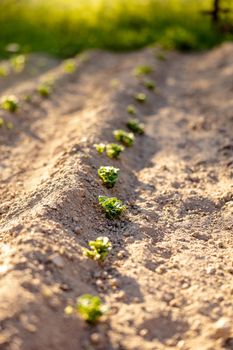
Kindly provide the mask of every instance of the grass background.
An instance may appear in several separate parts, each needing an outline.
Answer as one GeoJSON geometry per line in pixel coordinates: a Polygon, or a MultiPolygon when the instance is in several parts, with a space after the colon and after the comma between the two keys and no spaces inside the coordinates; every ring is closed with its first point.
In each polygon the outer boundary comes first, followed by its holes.
{"type": "MultiPolygon", "coordinates": [[[[223,34],[214,29],[209,18],[200,14],[201,10],[211,8],[212,0],[77,0],[0,0],[0,57],[7,57],[6,45],[13,42],[19,43],[23,52],[45,52],[62,57],[68,57],[86,49],[99,48],[122,51],[136,49],[154,43],[161,43],[168,48],[176,48],[186,50],[192,49],[197,50],[207,49],[225,40],[232,40],[232,34],[223,34]]],[[[232,0],[222,0],[222,5],[230,6],[233,10],[232,0]]],[[[232,15],[227,17],[227,21],[232,21],[232,15]]]]}

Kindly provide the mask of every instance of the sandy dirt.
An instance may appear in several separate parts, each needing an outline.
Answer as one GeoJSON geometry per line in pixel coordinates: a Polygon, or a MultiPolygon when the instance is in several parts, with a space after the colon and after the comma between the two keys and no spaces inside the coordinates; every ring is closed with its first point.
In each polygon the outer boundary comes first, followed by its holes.
{"type": "Polygon", "coordinates": [[[33,57],[23,73],[0,84],[1,95],[12,93],[18,96],[22,101],[16,115],[0,111],[0,116],[15,124],[12,130],[0,128],[0,176],[1,180],[0,227],[0,349],[9,350],[109,350],[114,349],[125,350],[208,350],[233,349],[233,235],[233,44],[227,44],[208,53],[184,55],[170,52],[165,61],[157,60],[155,48],[128,54],[113,54],[102,52],[90,52],[83,58],[77,58],[77,70],[71,74],[65,74],[60,62],[44,57],[33,57]],[[137,137],[134,147],[126,149],[119,160],[111,160],[97,153],[92,144],[113,141],[112,130],[124,127],[128,117],[126,107],[133,103],[138,110],[137,117],[145,123],[145,135],[137,137]],[[67,304],[74,304],[77,297],[84,293],[98,294],[111,310],[97,326],[89,326],[78,316],[64,316],[64,309],[67,304]],[[112,251],[103,267],[83,256],[81,247],[87,247],[87,241],[102,235],[109,237],[113,245],[112,251]],[[118,220],[108,221],[98,204],[98,194],[120,197],[127,205],[129,210],[118,220]],[[114,165],[120,168],[120,180],[113,189],[106,189],[98,178],[97,171],[100,165],[114,165]],[[141,79],[134,76],[132,72],[135,67],[142,64],[152,65],[154,71],[149,76],[158,84],[155,92],[146,90],[141,79]],[[54,90],[50,98],[42,99],[35,90],[40,80],[55,78],[54,90]],[[142,105],[134,100],[134,93],[147,93],[147,101],[142,105]],[[22,100],[26,94],[33,96],[29,103],[22,100]]]}

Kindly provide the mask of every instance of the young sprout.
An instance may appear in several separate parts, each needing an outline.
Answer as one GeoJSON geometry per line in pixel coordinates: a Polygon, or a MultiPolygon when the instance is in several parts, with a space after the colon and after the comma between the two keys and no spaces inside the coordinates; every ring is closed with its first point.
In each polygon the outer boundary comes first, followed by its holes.
{"type": "Polygon", "coordinates": [[[98,144],[95,144],[94,146],[96,149],[98,153],[103,154],[104,150],[105,152],[106,146],[106,145],[102,143],[98,144]]]}
{"type": "Polygon", "coordinates": [[[12,69],[17,73],[23,72],[22,71],[24,68],[26,60],[25,55],[16,55],[18,56],[13,56],[10,61],[12,69]]]}
{"type": "Polygon", "coordinates": [[[123,130],[119,129],[113,132],[114,138],[115,136],[116,141],[118,141],[122,143],[126,146],[132,146],[134,142],[134,137],[133,133],[129,133],[123,130]]]}
{"type": "Polygon", "coordinates": [[[122,212],[126,210],[126,206],[124,205],[123,205],[122,201],[118,199],[115,197],[99,196],[98,199],[99,199],[99,203],[103,208],[108,219],[112,219],[116,218],[120,216],[122,212]]]}
{"type": "Polygon", "coordinates": [[[136,102],[137,101],[141,103],[144,103],[146,100],[146,95],[143,93],[139,93],[135,95],[136,102]]]}
{"type": "Polygon", "coordinates": [[[109,253],[111,249],[111,243],[108,238],[109,237],[99,237],[94,241],[89,241],[88,244],[91,249],[84,248],[83,251],[84,256],[85,256],[94,260],[100,261],[102,262],[105,260],[109,253]]]}
{"type": "Polygon", "coordinates": [[[12,112],[16,112],[19,106],[18,98],[16,96],[12,95],[8,96],[6,96],[2,97],[1,102],[1,106],[4,110],[12,112]]]}
{"type": "Polygon", "coordinates": [[[2,66],[0,66],[0,77],[6,77],[8,75],[8,71],[6,67],[2,66]]]}
{"type": "Polygon", "coordinates": [[[144,124],[142,123],[137,119],[130,119],[129,121],[128,119],[127,126],[133,133],[138,134],[144,134],[144,124]]]}
{"type": "Polygon", "coordinates": [[[0,128],[3,127],[5,122],[3,118],[0,118],[0,128]]]}
{"type": "Polygon", "coordinates": [[[51,84],[44,82],[45,83],[41,83],[38,87],[37,90],[39,94],[43,97],[48,97],[51,93],[52,91],[51,84]]]}
{"type": "Polygon", "coordinates": [[[69,305],[64,310],[66,315],[70,315],[74,313],[75,311],[80,314],[83,319],[87,322],[91,324],[93,324],[97,322],[100,318],[103,315],[107,312],[107,308],[106,305],[103,305],[100,298],[98,296],[94,296],[90,294],[84,294],[77,299],[77,303],[75,308],[69,305]]]}
{"type": "Polygon", "coordinates": [[[75,70],[75,61],[71,59],[67,60],[64,63],[63,67],[65,72],[70,74],[74,72],[75,70]]]}
{"type": "Polygon", "coordinates": [[[111,143],[106,145],[106,153],[109,158],[112,158],[117,159],[122,151],[124,151],[124,146],[114,143],[111,143]]]}
{"type": "Polygon", "coordinates": [[[98,175],[101,179],[104,185],[109,188],[112,188],[115,184],[117,182],[118,176],[120,169],[116,168],[112,166],[101,166],[98,170],[98,175]]]}
{"type": "Polygon", "coordinates": [[[99,319],[107,310],[106,306],[102,304],[101,300],[98,296],[94,296],[90,294],[84,294],[77,299],[77,303],[76,307],[77,311],[83,318],[87,322],[92,324],[96,323],[99,319]]]}
{"type": "Polygon", "coordinates": [[[14,129],[12,128],[14,127],[12,122],[8,122],[6,125],[8,130],[14,129]]]}
{"type": "Polygon", "coordinates": [[[143,66],[139,66],[135,68],[134,73],[137,76],[147,75],[151,73],[152,73],[153,70],[151,66],[145,65],[141,65],[143,66]]]}
{"type": "Polygon", "coordinates": [[[128,105],[127,110],[128,113],[134,115],[136,114],[136,110],[134,106],[132,105],[128,105]]]}
{"type": "Polygon", "coordinates": [[[156,85],[154,81],[152,80],[148,80],[144,82],[144,86],[149,90],[155,90],[156,85]]]}

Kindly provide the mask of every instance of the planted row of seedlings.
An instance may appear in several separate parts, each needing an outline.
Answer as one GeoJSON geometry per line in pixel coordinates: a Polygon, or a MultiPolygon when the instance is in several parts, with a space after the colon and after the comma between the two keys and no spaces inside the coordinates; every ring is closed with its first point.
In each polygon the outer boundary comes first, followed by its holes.
{"type": "MultiPolygon", "coordinates": [[[[120,155],[125,149],[127,147],[133,146],[135,139],[135,135],[144,135],[144,124],[140,122],[137,118],[133,117],[127,121],[126,125],[129,131],[118,129],[113,131],[113,136],[118,143],[100,143],[94,145],[99,154],[106,154],[106,156],[112,159],[118,159],[120,155]]],[[[84,320],[91,324],[96,323],[108,310],[107,306],[103,304],[99,296],[88,294],[84,294],[79,297],[75,307],[68,305],[65,309],[65,313],[69,315],[77,312],[84,320]]],[[[94,241],[88,241],[89,248],[83,248],[83,255],[88,258],[95,260],[100,263],[104,262],[112,248],[112,245],[108,237],[100,236],[94,241]]],[[[98,198],[99,203],[103,209],[107,218],[112,220],[118,218],[127,208],[121,200],[115,197],[111,197],[100,195],[98,198]]],[[[98,175],[104,185],[108,188],[113,188],[118,180],[120,169],[113,166],[100,166],[98,170],[98,175]]],[[[135,75],[139,77],[149,74],[153,70],[148,66],[141,66],[136,68],[135,75]]],[[[140,93],[134,96],[136,101],[143,103],[146,101],[146,94],[140,93]]],[[[143,85],[150,90],[155,90],[155,83],[152,81],[146,80],[143,85]]],[[[135,115],[136,113],[136,109],[133,105],[129,105],[126,110],[127,110],[128,114],[135,115]]]]}
{"type": "MultiPolygon", "coordinates": [[[[112,159],[118,159],[120,155],[125,149],[125,147],[129,147],[133,146],[135,139],[135,135],[140,135],[144,134],[144,124],[134,117],[128,120],[126,124],[129,131],[118,129],[113,131],[113,136],[118,143],[114,142],[105,144],[101,143],[94,145],[99,154],[103,154],[112,159]]],[[[69,315],[77,313],[86,321],[91,324],[96,323],[108,310],[107,306],[103,304],[99,296],[94,296],[90,294],[84,294],[78,298],[75,307],[68,305],[65,309],[65,314],[69,315]]],[[[83,248],[83,255],[100,263],[104,262],[112,248],[112,245],[108,237],[100,236],[94,241],[88,241],[89,248],[83,248]]],[[[99,203],[103,209],[107,218],[111,220],[118,218],[127,208],[122,201],[115,197],[111,197],[100,195],[98,198],[99,203]]],[[[100,166],[98,170],[98,175],[104,185],[108,188],[113,188],[119,178],[120,169],[113,166],[100,166]]],[[[15,95],[5,96],[1,99],[0,104],[1,108],[5,110],[13,113],[17,111],[19,107],[19,100],[15,95]]],[[[52,92],[54,81],[48,81],[40,84],[37,88],[37,92],[46,99],[52,92]]],[[[135,69],[134,74],[137,78],[150,74],[153,69],[149,66],[140,66],[135,69]]],[[[72,73],[75,69],[75,64],[73,60],[67,60],[64,66],[65,73],[72,73]]],[[[142,80],[143,86],[150,90],[155,90],[155,83],[151,80],[142,80]]],[[[144,103],[147,97],[145,93],[137,93],[134,97],[137,102],[144,103]]],[[[132,115],[136,115],[136,108],[132,105],[128,105],[127,110],[128,114],[132,115]]],[[[32,98],[28,95],[24,97],[24,101],[30,102],[32,98]]],[[[4,120],[0,117],[0,127],[4,125],[4,120]]],[[[8,129],[12,128],[13,124],[8,123],[8,129]]]]}
{"type": "MultiPolygon", "coordinates": [[[[25,67],[26,59],[26,55],[14,55],[10,60],[10,65],[11,69],[3,65],[0,65],[0,77],[7,77],[11,70],[16,73],[21,73],[25,67]]],[[[0,100],[0,108],[5,111],[9,112],[14,113],[18,111],[20,107],[20,102],[19,98],[14,95],[3,96],[0,100]]],[[[40,96],[44,98],[48,98],[52,93],[55,81],[52,79],[48,79],[43,81],[37,86],[36,91],[40,96]]],[[[76,68],[75,60],[70,59],[63,62],[63,71],[68,74],[70,74],[74,72],[76,68]]],[[[0,118],[0,128],[6,126],[8,130],[13,128],[13,122],[7,122],[2,118],[0,118]]],[[[22,98],[24,102],[31,102],[32,98],[30,95],[26,95],[22,98]]]]}

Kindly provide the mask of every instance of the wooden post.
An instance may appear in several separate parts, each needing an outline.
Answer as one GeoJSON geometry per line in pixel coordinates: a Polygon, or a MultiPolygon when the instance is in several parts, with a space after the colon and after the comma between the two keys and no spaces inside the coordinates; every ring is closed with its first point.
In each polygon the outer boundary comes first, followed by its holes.
{"type": "Polygon", "coordinates": [[[221,8],[220,5],[221,0],[213,0],[213,9],[211,10],[206,10],[202,11],[201,10],[202,14],[211,16],[213,24],[217,27],[220,21],[220,14],[222,13],[226,14],[230,12],[230,9],[228,8],[221,8]]]}
{"type": "Polygon", "coordinates": [[[214,0],[213,8],[212,17],[213,23],[216,24],[219,22],[219,18],[220,6],[220,0],[214,0]]]}

